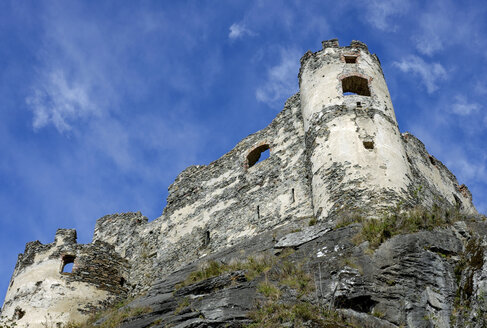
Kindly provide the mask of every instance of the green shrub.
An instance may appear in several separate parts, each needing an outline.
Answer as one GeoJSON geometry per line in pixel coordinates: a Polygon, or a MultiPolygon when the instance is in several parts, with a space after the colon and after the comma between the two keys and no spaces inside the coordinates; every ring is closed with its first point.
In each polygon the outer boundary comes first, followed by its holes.
{"type": "Polygon", "coordinates": [[[341,318],[341,316],[335,312],[331,312],[325,311],[318,306],[305,302],[300,302],[293,304],[286,304],[271,302],[265,304],[260,304],[255,310],[250,312],[249,316],[254,322],[246,326],[249,328],[280,328],[286,323],[298,328],[305,327],[322,327],[327,328],[354,327],[341,318]]]}
{"type": "Polygon", "coordinates": [[[277,265],[275,270],[271,276],[275,280],[277,280],[280,284],[285,285],[298,291],[298,297],[314,292],[314,285],[313,280],[309,274],[303,270],[303,264],[299,264],[288,261],[283,261],[277,265]]]}
{"type": "Polygon", "coordinates": [[[359,217],[354,219],[362,224],[362,229],[354,239],[357,244],[368,240],[370,248],[374,249],[388,239],[396,235],[412,233],[424,230],[432,230],[438,227],[444,227],[452,224],[457,221],[466,219],[463,215],[456,210],[446,210],[435,206],[430,210],[420,207],[415,208],[409,211],[401,212],[397,210],[385,215],[381,218],[375,219],[374,218],[366,219],[359,217]]]}
{"type": "Polygon", "coordinates": [[[273,300],[275,301],[279,299],[280,295],[280,290],[274,285],[266,280],[258,285],[257,287],[257,291],[269,299],[273,300]]]}
{"type": "Polygon", "coordinates": [[[219,276],[225,273],[241,270],[245,270],[246,271],[245,275],[248,280],[252,280],[263,273],[268,272],[274,264],[276,260],[269,256],[263,256],[259,257],[250,257],[246,260],[229,264],[225,264],[215,261],[211,261],[205,264],[195,271],[190,274],[187,279],[175,286],[177,290],[181,288],[209,278],[219,276]]]}
{"type": "Polygon", "coordinates": [[[174,311],[174,314],[178,314],[181,313],[182,310],[188,307],[191,303],[189,298],[187,297],[185,297],[179,302],[177,307],[174,311]]]}

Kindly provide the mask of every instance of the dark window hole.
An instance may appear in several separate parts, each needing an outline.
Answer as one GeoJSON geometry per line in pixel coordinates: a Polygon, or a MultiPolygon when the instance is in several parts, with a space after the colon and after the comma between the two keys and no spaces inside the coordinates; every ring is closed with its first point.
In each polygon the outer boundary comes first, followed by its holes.
{"type": "Polygon", "coordinates": [[[73,268],[74,264],[75,256],[73,255],[64,255],[62,259],[62,268],[61,272],[64,273],[72,273],[73,268]]]}
{"type": "Polygon", "coordinates": [[[126,282],[125,278],[121,277],[120,280],[120,286],[124,287],[122,286],[124,286],[126,282]]]}
{"type": "Polygon", "coordinates": [[[370,150],[374,149],[374,142],[372,141],[363,141],[363,144],[364,148],[370,150]]]}
{"type": "Polygon", "coordinates": [[[294,188],[292,189],[291,190],[291,195],[292,197],[291,198],[293,204],[295,201],[295,192],[294,188]]]}
{"type": "Polygon", "coordinates": [[[457,195],[453,194],[455,201],[456,205],[455,203],[457,209],[460,209],[462,206],[463,205],[461,200],[460,199],[457,195]]]}
{"type": "Polygon", "coordinates": [[[270,154],[270,148],[268,144],[266,144],[258,147],[251,151],[247,156],[247,160],[248,166],[249,168],[253,166],[257,163],[269,158],[270,154]]]}
{"type": "Polygon", "coordinates": [[[208,246],[210,242],[210,231],[206,231],[204,235],[204,246],[208,246]]]}
{"type": "Polygon", "coordinates": [[[361,102],[357,102],[356,104],[357,108],[361,108],[362,106],[361,102]]]}
{"type": "Polygon", "coordinates": [[[357,56],[344,56],[345,60],[345,62],[350,64],[351,63],[356,63],[357,61],[357,56]]]}
{"type": "Polygon", "coordinates": [[[354,94],[364,96],[370,96],[370,90],[368,84],[368,80],[364,78],[357,76],[350,76],[343,79],[342,80],[342,84],[343,94],[346,95],[354,94]]]}
{"type": "Polygon", "coordinates": [[[436,162],[434,158],[430,155],[429,156],[429,160],[432,165],[436,166],[436,162]]]}
{"type": "Polygon", "coordinates": [[[260,218],[260,208],[261,207],[257,206],[257,218],[261,219],[260,218]]]}
{"type": "Polygon", "coordinates": [[[21,308],[20,307],[16,307],[14,311],[14,318],[18,320],[19,320],[23,318],[26,312],[21,308]]]}

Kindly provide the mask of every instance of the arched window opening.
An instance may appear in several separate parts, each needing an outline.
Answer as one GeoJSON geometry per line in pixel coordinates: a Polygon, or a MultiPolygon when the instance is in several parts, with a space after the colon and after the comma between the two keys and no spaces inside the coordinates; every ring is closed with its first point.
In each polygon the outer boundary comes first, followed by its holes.
{"type": "Polygon", "coordinates": [[[351,94],[366,96],[370,96],[370,90],[369,88],[367,79],[357,76],[350,76],[343,79],[342,78],[342,83],[343,95],[353,95],[351,94]]]}
{"type": "Polygon", "coordinates": [[[64,255],[62,259],[62,268],[61,272],[64,273],[72,273],[73,268],[74,264],[75,256],[73,255],[64,255]]]}
{"type": "Polygon", "coordinates": [[[268,144],[264,144],[256,148],[250,152],[247,156],[247,163],[249,168],[262,161],[270,157],[270,148],[268,144]]]}
{"type": "Polygon", "coordinates": [[[125,278],[121,277],[119,282],[121,287],[123,287],[124,286],[126,282],[125,278]]]}

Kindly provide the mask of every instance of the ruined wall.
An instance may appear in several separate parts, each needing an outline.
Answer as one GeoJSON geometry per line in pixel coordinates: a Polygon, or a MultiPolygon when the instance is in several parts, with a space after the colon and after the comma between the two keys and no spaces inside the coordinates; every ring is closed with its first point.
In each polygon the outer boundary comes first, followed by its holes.
{"type": "Polygon", "coordinates": [[[88,314],[95,309],[105,306],[118,297],[124,297],[127,291],[124,284],[129,268],[126,260],[119,256],[110,245],[99,241],[93,244],[76,244],[76,230],[58,229],[54,243],[44,245],[37,241],[28,243],[24,253],[20,255],[12,277],[2,309],[2,317],[16,320],[17,326],[42,327],[46,325],[51,326],[69,321],[80,321],[87,318],[88,314]],[[75,261],[71,272],[62,272],[65,263],[75,261]]]}
{"type": "Polygon", "coordinates": [[[156,276],[159,269],[153,268],[159,247],[160,219],[148,223],[148,218],[144,216],[139,212],[136,213],[130,212],[110,215],[107,215],[97,220],[95,228],[92,242],[103,241],[113,246],[116,252],[124,258],[131,264],[131,268],[125,277],[126,281],[126,288],[131,294],[135,294],[141,290],[147,288],[156,276]]]}
{"type": "Polygon", "coordinates": [[[171,269],[190,258],[198,257],[233,244],[242,239],[291,221],[309,219],[312,214],[311,200],[304,141],[304,132],[301,114],[299,95],[295,95],[287,101],[283,110],[268,127],[243,139],[236,147],[219,159],[206,166],[192,166],[181,173],[170,187],[167,204],[163,214],[158,262],[165,268],[171,269]],[[271,149],[269,158],[249,167],[248,156],[256,149],[267,145],[271,149]]]}
{"type": "Polygon", "coordinates": [[[301,117],[299,95],[295,95],[288,100],[283,110],[268,127],[245,138],[233,149],[219,159],[207,165],[192,166],[181,172],[169,189],[167,204],[161,217],[149,223],[140,213],[129,213],[105,216],[96,223],[93,241],[99,240],[112,244],[119,253],[133,263],[128,282],[135,292],[148,287],[152,279],[171,271],[190,261],[222,249],[246,238],[286,223],[300,221],[307,225],[313,214],[305,152],[303,122],[301,117]],[[251,166],[255,151],[259,152],[268,146],[270,157],[251,166]]]}
{"type": "Polygon", "coordinates": [[[460,185],[455,177],[443,163],[428,153],[423,143],[418,139],[409,133],[403,133],[402,135],[407,154],[407,158],[411,168],[411,179],[414,183],[410,189],[418,202],[430,208],[434,204],[442,206],[451,206],[456,207],[463,212],[470,214],[476,214],[477,212],[472,202],[472,195],[465,185],[460,185]]]}

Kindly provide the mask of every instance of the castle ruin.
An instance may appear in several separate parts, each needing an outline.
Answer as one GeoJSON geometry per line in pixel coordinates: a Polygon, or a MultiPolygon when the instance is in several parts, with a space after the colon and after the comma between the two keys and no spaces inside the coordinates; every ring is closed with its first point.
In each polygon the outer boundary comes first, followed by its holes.
{"type": "Polygon", "coordinates": [[[235,244],[242,240],[293,222],[307,222],[312,218],[320,222],[334,222],[339,214],[345,211],[360,211],[364,215],[373,217],[394,206],[412,207],[417,205],[453,207],[470,214],[477,213],[470,193],[441,162],[428,153],[421,141],[408,133],[400,133],[389,93],[378,57],[370,53],[364,43],[356,41],[342,48],[336,39],[323,42],[323,50],[306,52],[302,58],[299,76],[299,92],[286,101],[284,108],[267,127],[245,138],[226,154],[210,164],[192,166],[181,172],[169,189],[167,204],[160,217],[150,222],[140,213],[109,214],[97,220],[92,243],[85,245],[77,244],[75,230],[58,230],[54,243],[44,245],[37,241],[28,243],[24,252],[19,256],[1,312],[3,317],[15,320],[19,327],[41,327],[47,316],[59,324],[83,319],[93,310],[121,298],[137,294],[149,288],[155,276],[162,277],[185,264],[235,244]],[[74,263],[71,272],[63,272],[68,263],[74,263]],[[264,152],[270,152],[267,159],[259,161],[264,152]]]}

